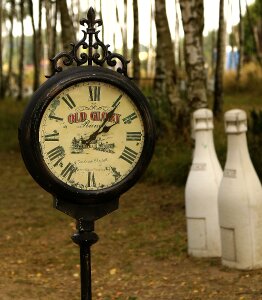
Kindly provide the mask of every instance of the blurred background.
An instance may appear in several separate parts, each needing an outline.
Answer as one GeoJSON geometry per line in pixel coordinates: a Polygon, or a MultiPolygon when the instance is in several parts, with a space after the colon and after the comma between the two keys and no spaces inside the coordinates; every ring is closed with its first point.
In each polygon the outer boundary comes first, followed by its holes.
{"type": "Polygon", "coordinates": [[[248,144],[251,158],[260,179],[262,178],[262,162],[261,158],[262,138],[262,0],[92,0],[0,0],[0,210],[0,270],[0,298],[5,300],[14,299],[34,300],[39,299],[79,299],[79,273],[78,248],[69,240],[75,226],[71,219],[52,208],[51,196],[35,184],[24,167],[20,154],[17,136],[17,130],[23,112],[33,93],[46,79],[45,75],[51,75],[50,61],[58,52],[72,50],[70,43],[76,43],[82,39],[83,35],[79,20],[85,18],[90,5],[95,9],[97,17],[103,19],[104,26],[99,28],[99,38],[106,44],[110,44],[109,51],[119,53],[132,61],[128,65],[128,74],[145,93],[153,112],[157,128],[157,140],[155,152],[151,163],[140,183],[124,196],[119,210],[97,222],[97,232],[101,239],[94,248],[94,299],[104,300],[171,299],[257,299],[261,293],[262,271],[246,273],[226,270],[220,267],[220,261],[215,259],[201,261],[187,256],[187,241],[185,221],[184,188],[191,164],[194,145],[190,122],[192,112],[199,108],[210,108],[214,115],[214,143],[220,163],[224,167],[227,149],[224,128],[224,112],[233,108],[245,109],[248,116],[248,144]]]}

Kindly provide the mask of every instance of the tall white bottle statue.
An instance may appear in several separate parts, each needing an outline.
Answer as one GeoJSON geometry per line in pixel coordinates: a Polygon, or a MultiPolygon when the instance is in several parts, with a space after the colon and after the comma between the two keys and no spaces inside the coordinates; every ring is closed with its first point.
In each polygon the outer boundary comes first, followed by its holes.
{"type": "Polygon", "coordinates": [[[247,125],[247,118],[246,114],[243,110],[236,109],[225,112],[225,130],[227,134],[227,157],[224,172],[219,191],[218,199],[222,249],[222,264],[229,267],[240,269],[253,269],[262,267],[262,193],[261,184],[252,163],[249,155],[246,137],[247,125]]]}
{"type": "Polygon", "coordinates": [[[221,251],[220,234],[218,216],[218,206],[217,202],[218,190],[222,176],[222,170],[215,151],[213,139],[213,115],[211,110],[207,109],[199,109],[193,113],[193,127],[195,139],[195,147],[192,165],[187,180],[185,190],[186,215],[187,223],[188,249],[188,253],[193,256],[200,257],[216,257],[221,255],[221,251]]]}

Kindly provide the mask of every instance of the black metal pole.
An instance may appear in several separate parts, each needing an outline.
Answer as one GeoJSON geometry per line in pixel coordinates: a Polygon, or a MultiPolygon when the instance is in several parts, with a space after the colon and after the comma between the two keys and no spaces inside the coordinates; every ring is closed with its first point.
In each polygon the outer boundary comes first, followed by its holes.
{"type": "Polygon", "coordinates": [[[94,222],[90,222],[82,219],[78,220],[76,225],[77,231],[73,234],[72,238],[73,242],[79,245],[80,249],[80,264],[81,286],[81,300],[92,300],[92,295],[91,272],[91,246],[98,241],[98,237],[94,230],[94,222]]]}

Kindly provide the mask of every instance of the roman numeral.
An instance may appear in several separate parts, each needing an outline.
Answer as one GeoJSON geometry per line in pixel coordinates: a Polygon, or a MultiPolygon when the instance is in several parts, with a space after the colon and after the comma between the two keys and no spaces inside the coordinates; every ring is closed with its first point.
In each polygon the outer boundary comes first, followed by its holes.
{"type": "Polygon", "coordinates": [[[89,91],[90,101],[100,101],[100,91],[101,87],[99,86],[89,86],[89,91]]]}
{"type": "Polygon", "coordinates": [[[63,101],[67,104],[70,109],[73,109],[76,105],[69,94],[65,94],[67,95],[64,97],[62,97],[63,101]]]}
{"type": "Polygon", "coordinates": [[[127,132],[126,135],[126,140],[129,141],[141,141],[142,133],[140,132],[127,132]]]}
{"type": "Polygon", "coordinates": [[[48,117],[50,118],[48,119],[53,119],[59,121],[63,121],[63,118],[58,117],[50,114],[48,117]]]}
{"type": "Polygon", "coordinates": [[[138,153],[128,147],[125,147],[125,148],[120,157],[120,158],[124,160],[130,164],[132,164],[136,158],[138,154],[138,153]]]}
{"type": "Polygon", "coordinates": [[[53,165],[56,166],[61,162],[61,161],[64,157],[65,156],[65,152],[63,147],[62,146],[58,146],[54,148],[48,152],[47,153],[48,156],[51,161],[55,161],[56,160],[55,164],[53,165]]]}
{"type": "Polygon", "coordinates": [[[88,185],[87,183],[88,187],[96,187],[96,184],[94,172],[89,171],[88,174],[88,185]]]}
{"type": "Polygon", "coordinates": [[[55,133],[48,134],[44,136],[45,141],[59,141],[59,134],[56,130],[52,131],[55,133]]]}
{"type": "Polygon", "coordinates": [[[133,120],[137,118],[137,116],[135,112],[134,112],[128,116],[124,118],[123,117],[123,122],[126,124],[130,124],[132,121],[133,120]]]}
{"type": "Polygon", "coordinates": [[[72,173],[75,173],[77,169],[72,163],[68,163],[66,167],[62,170],[61,175],[62,176],[68,180],[70,180],[72,175],[74,174],[72,173]]]}
{"type": "Polygon", "coordinates": [[[123,95],[121,94],[114,102],[112,105],[112,107],[117,107],[118,106],[123,95]]]}

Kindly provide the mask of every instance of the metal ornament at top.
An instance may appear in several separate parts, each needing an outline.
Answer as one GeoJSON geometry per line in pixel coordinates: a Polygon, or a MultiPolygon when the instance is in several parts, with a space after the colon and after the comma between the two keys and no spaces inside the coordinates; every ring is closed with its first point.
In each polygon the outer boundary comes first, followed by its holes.
{"type": "Polygon", "coordinates": [[[117,64],[116,58],[121,62],[121,66],[118,67],[116,71],[128,77],[127,72],[127,65],[130,61],[123,56],[117,53],[111,53],[108,49],[111,45],[106,45],[99,39],[98,35],[100,31],[95,28],[103,25],[103,20],[95,18],[95,13],[94,8],[90,7],[87,14],[87,18],[82,18],[79,23],[83,26],[87,26],[86,30],[82,30],[84,36],[80,41],[75,44],[71,42],[72,50],[68,52],[64,51],[60,52],[50,59],[51,63],[52,74],[46,77],[47,79],[51,77],[57,73],[63,71],[63,67],[57,63],[61,60],[64,66],[71,66],[75,62],[78,66],[86,64],[90,66],[94,64],[101,66],[106,62],[108,66],[113,67],[117,64]],[[80,52],[80,46],[84,49],[89,49],[85,52],[80,52]],[[93,51],[99,49],[100,53],[93,51]],[[86,41],[88,37],[88,42],[86,41]]]}

